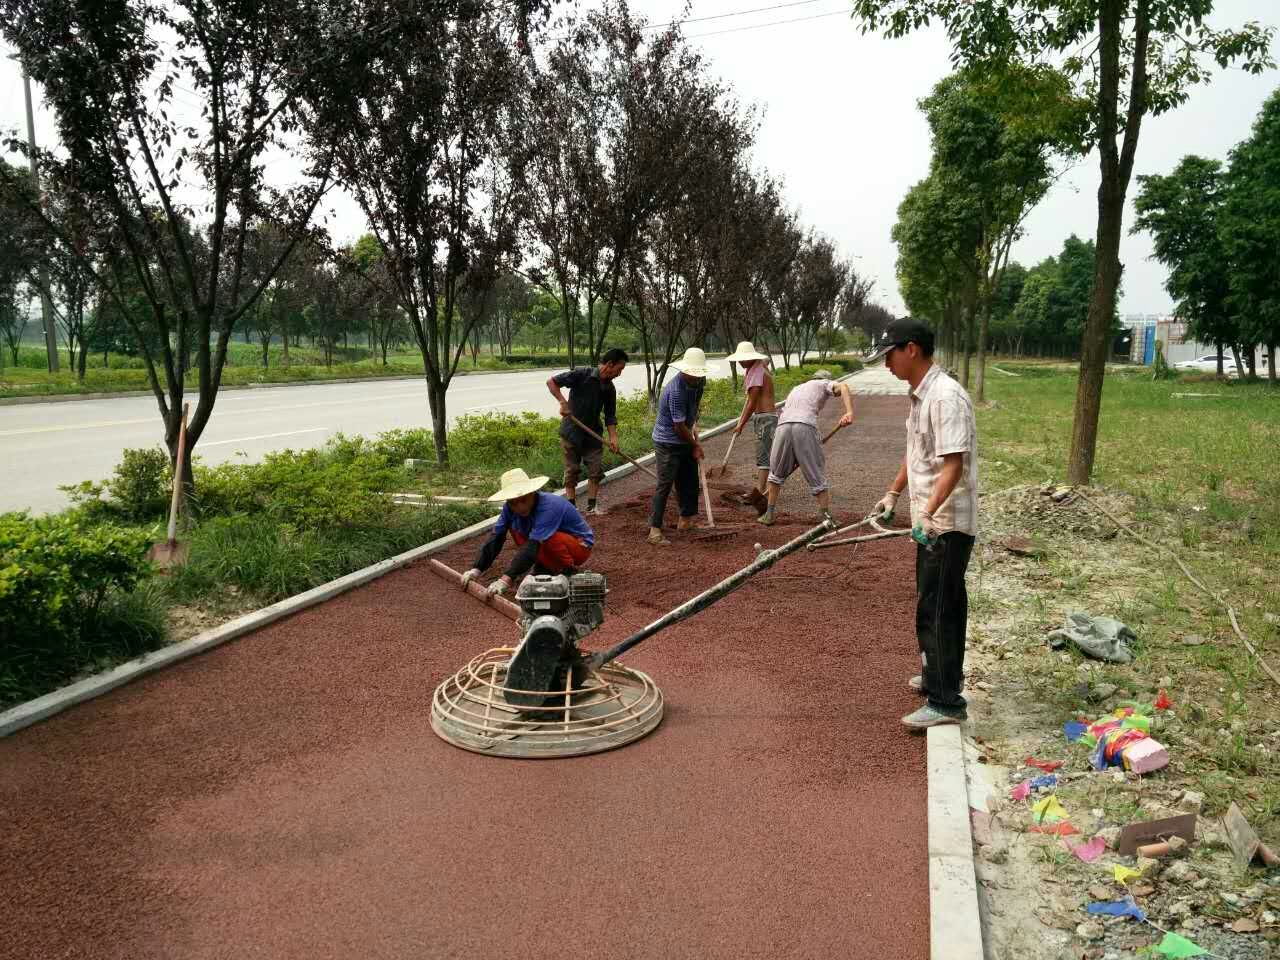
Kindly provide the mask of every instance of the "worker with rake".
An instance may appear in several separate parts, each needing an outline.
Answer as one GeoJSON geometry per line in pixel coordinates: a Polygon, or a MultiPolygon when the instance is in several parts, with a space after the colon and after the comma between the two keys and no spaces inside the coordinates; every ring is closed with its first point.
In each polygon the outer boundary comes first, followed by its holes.
{"type": "Polygon", "coordinates": [[[679,506],[678,530],[685,531],[697,527],[698,499],[700,491],[698,462],[704,455],[696,431],[707,374],[719,368],[708,362],[702,349],[690,346],[681,359],[670,365],[679,372],[666,385],[661,393],[652,435],[658,479],[651,505],[649,543],[655,545],[670,545],[662,532],[667,500],[674,485],[679,506]]]}
{"type": "Polygon", "coordinates": [[[773,379],[768,368],[768,357],[758,352],[751,341],[741,341],[728,360],[740,364],[744,370],[745,403],[733,432],[739,436],[750,421],[756,442],[756,461],[757,475],[754,492],[750,499],[753,506],[763,509],[772,447],[778,423],[778,415],[776,411],[773,379]]]}
{"type": "Polygon", "coordinates": [[[629,356],[619,347],[606,352],[597,367],[583,366],[556,375],[545,381],[550,393],[559,403],[561,422],[559,433],[564,465],[565,500],[576,507],[576,493],[582,465],[586,465],[588,478],[587,514],[603,514],[597,503],[599,487],[604,478],[602,433],[607,425],[609,447],[615,453],[619,452],[617,432],[615,379],[622,373],[629,356]],[[569,388],[568,399],[561,393],[564,386],[569,388]]]}
{"type": "Polygon", "coordinates": [[[549,480],[547,476],[529,477],[523,469],[517,468],[502,473],[501,488],[488,500],[504,504],[490,537],[481,547],[471,568],[463,574],[461,586],[465,592],[472,579],[479,576],[492,565],[504,546],[508,532],[519,548],[501,577],[487,588],[491,596],[501,595],[513,586],[515,580],[531,571],[544,574],[575,574],[591,556],[595,534],[572,503],[555,494],[540,492],[549,480]]]}
{"type": "Polygon", "coordinates": [[[916,542],[916,630],[923,672],[907,681],[910,689],[927,697],[927,704],[901,719],[912,730],[961,722],[967,718],[967,704],[962,695],[967,615],[966,571],[977,532],[977,491],[976,422],[972,403],[964,388],[933,362],[934,333],[923,323],[907,316],[890,322],[868,363],[884,358],[888,371],[910,385],[910,409],[907,421],[907,445],[903,462],[888,492],[874,510],[885,518],[891,518],[900,494],[907,489],[916,542]]]}
{"type": "Polygon", "coordinates": [[[776,504],[781,486],[798,467],[802,470],[819,507],[820,519],[830,520],[830,486],[825,473],[825,454],[817,426],[819,414],[828,399],[835,396],[841,396],[846,410],[839,422],[840,427],[848,426],[853,420],[852,394],[847,384],[834,382],[829,371],[819,369],[810,380],[793,388],[783,404],[771,450],[768,475],[767,508],[756,521],[767,526],[774,524],[776,504]]]}

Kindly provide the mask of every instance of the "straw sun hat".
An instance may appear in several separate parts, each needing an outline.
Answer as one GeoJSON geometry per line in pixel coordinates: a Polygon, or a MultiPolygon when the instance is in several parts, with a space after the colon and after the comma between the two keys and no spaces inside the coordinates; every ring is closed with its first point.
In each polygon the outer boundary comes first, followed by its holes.
{"type": "Polygon", "coordinates": [[[744,340],[738,343],[736,351],[725,359],[728,361],[741,363],[745,361],[758,360],[768,361],[769,357],[757,351],[752,342],[744,340]]]}
{"type": "Polygon", "coordinates": [[[701,348],[689,347],[685,352],[682,359],[671,364],[676,369],[695,377],[706,377],[708,372],[717,372],[719,368],[717,364],[708,363],[705,353],[701,348]]]}
{"type": "Polygon", "coordinates": [[[523,469],[516,468],[504,472],[501,476],[501,487],[495,494],[488,498],[489,502],[506,501],[515,499],[540,490],[549,480],[548,476],[529,477],[523,469]]]}

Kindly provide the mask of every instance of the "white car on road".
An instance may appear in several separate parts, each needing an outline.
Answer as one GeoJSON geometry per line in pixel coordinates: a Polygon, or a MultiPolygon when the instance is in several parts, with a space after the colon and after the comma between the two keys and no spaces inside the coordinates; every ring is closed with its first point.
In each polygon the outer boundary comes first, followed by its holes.
{"type": "MultiPolygon", "coordinates": [[[[1187,372],[1200,372],[1217,373],[1217,354],[1208,354],[1193,359],[1176,363],[1172,365],[1175,370],[1187,372]]],[[[1236,379],[1239,375],[1232,355],[1228,350],[1223,357],[1223,369],[1225,376],[1236,379]]],[[[1260,376],[1266,376],[1268,361],[1268,356],[1264,353],[1257,358],[1256,372],[1260,376]]]]}
{"type": "MultiPolygon", "coordinates": [[[[1189,360],[1178,362],[1172,365],[1175,370],[1190,372],[1200,372],[1217,373],[1217,354],[1208,354],[1189,360]]],[[[1235,366],[1230,354],[1226,353],[1223,358],[1223,369],[1225,374],[1232,377],[1237,376],[1235,366]]]]}

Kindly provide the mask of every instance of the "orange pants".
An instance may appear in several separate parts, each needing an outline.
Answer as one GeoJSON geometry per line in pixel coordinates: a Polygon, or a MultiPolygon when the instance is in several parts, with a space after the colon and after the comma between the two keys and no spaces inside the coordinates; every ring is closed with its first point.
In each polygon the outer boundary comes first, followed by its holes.
{"type": "MultiPolygon", "coordinates": [[[[569,567],[579,568],[590,558],[592,548],[579,539],[564,531],[558,531],[540,545],[536,558],[536,564],[552,573],[560,573],[569,567]]],[[[527,538],[512,530],[512,537],[518,547],[527,542],[527,538]]]]}

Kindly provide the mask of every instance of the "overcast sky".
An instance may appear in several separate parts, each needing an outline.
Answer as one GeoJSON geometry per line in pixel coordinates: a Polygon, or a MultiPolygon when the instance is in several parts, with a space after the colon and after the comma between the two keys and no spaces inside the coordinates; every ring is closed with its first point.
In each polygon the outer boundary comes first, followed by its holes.
{"type": "MultiPolygon", "coordinates": [[[[890,237],[898,203],[911,185],[925,176],[929,161],[928,130],[915,102],[950,70],[946,37],[936,28],[898,41],[860,34],[847,15],[848,0],[793,2],[789,7],[686,24],[685,33],[707,55],[713,72],[733,87],[742,101],[759,105],[764,113],[755,154],[758,163],[783,179],[788,201],[800,208],[804,221],[833,238],[861,272],[877,280],[876,295],[894,311],[902,308],[894,279],[895,249],[890,237]]],[[[1218,72],[1211,84],[1195,89],[1188,104],[1166,116],[1145,119],[1134,174],[1168,172],[1184,154],[1195,153],[1223,160],[1234,144],[1247,135],[1264,99],[1280,85],[1280,70],[1254,76],[1235,69],[1218,72]]],[[[1079,162],[1030,216],[1025,238],[1014,247],[1013,257],[1027,265],[1058,252],[1069,233],[1092,239],[1096,223],[1097,153],[1079,162]]],[[[1148,236],[1125,236],[1120,253],[1126,267],[1120,313],[1160,313],[1170,309],[1162,267],[1151,261],[1148,236]]],[[[0,57],[0,129],[25,128],[21,82],[16,62],[0,57]]],[[[1225,26],[1253,19],[1280,25],[1280,5],[1274,0],[1219,0],[1212,21],[1225,26]]],[[[364,231],[363,219],[353,202],[335,197],[328,222],[337,240],[350,240],[364,231]]],[[[787,0],[691,0],[690,20],[769,6],[787,0]]],[[[635,0],[632,10],[657,24],[680,14],[684,0],[635,0]]],[[[35,88],[37,138],[48,145],[55,130],[35,88]]],[[[272,164],[273,173],[290,164],[272,164]]]]}

